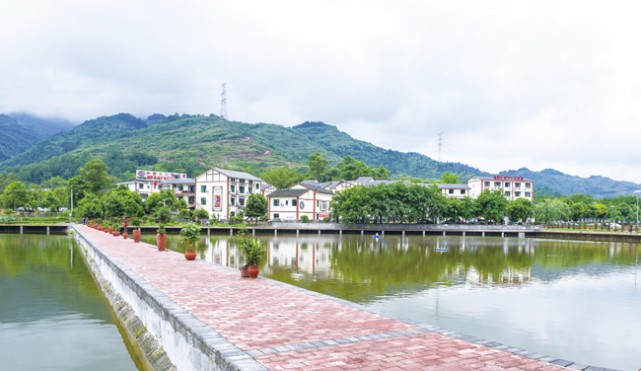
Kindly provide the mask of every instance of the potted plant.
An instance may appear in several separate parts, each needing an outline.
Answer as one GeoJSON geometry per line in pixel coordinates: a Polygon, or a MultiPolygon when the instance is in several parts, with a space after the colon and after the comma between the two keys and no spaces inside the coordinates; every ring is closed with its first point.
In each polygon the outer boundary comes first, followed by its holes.
{"type": "Polygon", "coordinates": [[[171,213],[169,208],[163,206],[158,209],[155,214],[156,219],[158,219],[159,223],[159,227],[156,237],[157,247],[159,251],[164,251],[166,247],[166,243],[167,239],[165,225],[171,221],[171,213]]]}
{"type": "MultiPolygon", "coordinates": [[[[259,271],[259,265],[262,259],[263,253],[263,249],[259,241],[253,239],[248,236],[244,228],[242,226],[239,232],[240,245],[243,252],[247,270],[249,277],[253,278],[257,278],[259,271]]],[[[242,268],[241,267],[241,277],[245,277],[243,275],[242,268]]]]}
{"type": "Polygon", "coordinates": [[[122,233],[123,239],[127,239],[128,237],[128,231],[127,231],[130,220],[130,218],[127,218],[123,219],[123,235],[122,233]]]}
{"type": "Polygon", "coordinates": [[[191,222],[186,224],[180,231],[180,234],[183,241],[186,242],[187,246],[185,254],[185,258],[188,260],[194,260],[196,257],[195,245],[200,237],[201,232],[201,228],[195,223],[191,222]]]}
{"type": "Polygon", "coordinates": [[[113,228],[111,234],[116,237],[120,236],[120,223],[118,222],[113,222],[113,228]]]}
{"type": "Polygon", "coordinates": [[[141,234],[140,226],[142,221],[138,218],[134,218],[132,219],[131,220],[131,225],[135,228],[133,231],[133,237],[134,243],[138,243],[140,242],[141,234]]]}

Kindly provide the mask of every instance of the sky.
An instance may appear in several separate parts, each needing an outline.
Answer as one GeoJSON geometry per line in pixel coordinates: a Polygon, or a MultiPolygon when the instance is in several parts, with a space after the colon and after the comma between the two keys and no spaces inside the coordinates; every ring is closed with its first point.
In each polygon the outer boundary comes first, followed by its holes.
{"type": "Polygon", "coordinates": [[[221,114],[221,84],[227,83],[227,117],[233,121],[275,123],[290,127],[306,121],[323,121],[359,139],[385,148],[422,153],[436,160],[464,163],[489,172],[527,167],[532,170],[554,169],[578,176],[602,175],[619,180],[641,181],[639,142],[641,126],[641,1],[497,1],[255,0],[206,1],[130,0],[91,1],[81,0],[2,0],[0,30],[0,113],[26,112],[46,117],[63,117],[78,123],[100,116],[126,112],[142,117],[155,113],[221,114]]]}

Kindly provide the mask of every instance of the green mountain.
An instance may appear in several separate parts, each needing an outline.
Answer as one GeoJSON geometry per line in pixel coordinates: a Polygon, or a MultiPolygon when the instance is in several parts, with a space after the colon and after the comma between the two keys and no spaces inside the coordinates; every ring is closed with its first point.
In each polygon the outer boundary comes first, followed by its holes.
{"type": "MultiPolygon", "coordinates": [[[[0,171],[17,173],[20,180],[37,183],[58,175],[67,178],[76,174],[78,169],[93,156],[102,158],[110,168],[111,174],[121,179],[129,179],[138,167],[160,170],[187,172],[191,177],[211,166],[221,166],[259,174],[268,168],[283,166],[305,167],[308,156],[316,152],[323,153],[332,165],[348,155],[373,167],[385,166],[393,178],[407,176],[425,179],[440,179],[444,171],[456,174],[463,181],[474,175],[490,175],[480,170],[460,163],[442,163],[420,154],[388,150],[354,138],[332,126],[319,122],[307,122],[290,128],[279,125],[262,123],[252,124],[223,120],[214,115],[206,116],[174,115],[167,117],[157,114],[141,120],[127,113],[87,120],[69,131],[57,134],[27,147],[13,148],[15,155],[0,162],[0,171]]],[[[579,178],[551,170],[536,172],[525,169],[502,171],[501,175],[522,176],[535,180],[535,194],[561,195],[579,193],[608,197],[629,193],[641,187],[631,182],[622,182],[602,177],[579,178]]]]}
{"type": "Polygon", "coordinates": [[[26,114],[16,114],[8,115],[0,114],[0,161],[4,161],[27,150],[34,144],[57,133],[68,130],[74,125],[68,121],[57,119],[44,119],[34,116],[26,114]]]}

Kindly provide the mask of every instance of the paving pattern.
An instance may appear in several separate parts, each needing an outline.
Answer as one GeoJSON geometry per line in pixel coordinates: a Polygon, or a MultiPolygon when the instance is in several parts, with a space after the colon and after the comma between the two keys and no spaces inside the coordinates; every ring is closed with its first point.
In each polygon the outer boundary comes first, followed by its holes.
{"type": "Polygon", "coordinates": [[[242,279],[237,271],[202,261],[186,261],[181,254],[168,251],[160,252],[153,246],[144,243],[134,244],[131,239],[127,240],[82,226],[75,226],[83,235],[197,318],[268,369],[277,370],[546,370],[560,370],[567,366],[572,369],[593,369],[584,366],[487,341],[473,341],[427,326],[423,326],[387,317],[364,310],[360,306],[266,279],[242,279]]]}

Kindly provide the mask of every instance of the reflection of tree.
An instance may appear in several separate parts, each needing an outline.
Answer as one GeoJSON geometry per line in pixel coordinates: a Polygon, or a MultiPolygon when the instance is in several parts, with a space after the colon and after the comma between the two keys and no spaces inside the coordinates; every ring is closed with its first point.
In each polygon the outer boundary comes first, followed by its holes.
{"type": "MultiPolygon", "coordinates": [[[[6,285],[0,285],[0,296],[7,311],[10,306],[15,306],[16,311],[24,311],[19,300],[10,300],[21,295],[12,291],[19,289],[28,291],[35,297],[45,297],[50,299],[47,305],[58,304],[81,311],[88,306],[93,307],[86,313],[99,314],[100,318],[106,319],[110,317],[108,310],[100,298],[100,294],[75,244],[66,237],[60,236],[51,236],[0,234],[0,282],[7,277],[11,279],[5,281],[6,285]]],[[[36,311],[33,307],[26,312],[36,311]]]]}

